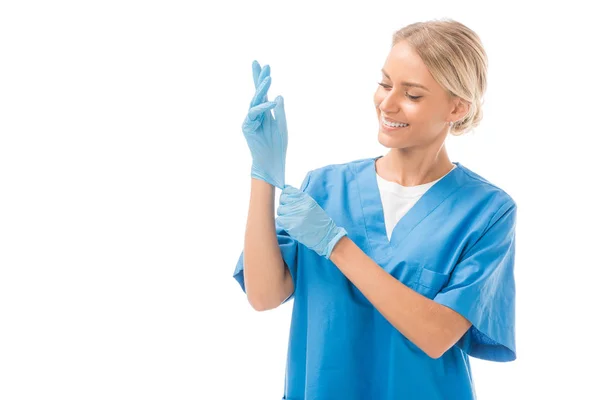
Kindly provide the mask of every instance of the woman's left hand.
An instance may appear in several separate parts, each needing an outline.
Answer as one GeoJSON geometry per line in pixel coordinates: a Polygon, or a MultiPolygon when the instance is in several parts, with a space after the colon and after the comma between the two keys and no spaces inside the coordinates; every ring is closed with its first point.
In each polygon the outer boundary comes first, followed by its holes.
{"type": "Polygon", "coordinates": [[[337,226],[334,222],[310,195],[286,184],[280,196],[280,204],[277,210],[277,221],[282,228],[294,239],[328,259],[335,245],[341,238],[347,234],[345,229],[337,226]]]}

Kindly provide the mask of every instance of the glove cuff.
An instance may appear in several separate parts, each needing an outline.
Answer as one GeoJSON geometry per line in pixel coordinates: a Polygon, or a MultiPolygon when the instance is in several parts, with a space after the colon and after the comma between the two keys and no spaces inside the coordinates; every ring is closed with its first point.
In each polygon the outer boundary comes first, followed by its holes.
{"type": "Polygon", "coordinates": [[[342,237],[347,235],[347,231],[343,228],[339,227],[338,226],[336,234],[334,236],[329,242],[325,250],[325,252],[324,256],[326,259],[330,259],[331,253],[333,249],[337,243],[342,237]]]}
{"type": "Polygon", "coordinates": [[[251,169],[251,177],[262,180],[270,184],[275,187],[277,187],[283,190],[284,186],[284,183],[278,181],[267,174],[261,171],[254,167],[254,164],[251,169]]]}

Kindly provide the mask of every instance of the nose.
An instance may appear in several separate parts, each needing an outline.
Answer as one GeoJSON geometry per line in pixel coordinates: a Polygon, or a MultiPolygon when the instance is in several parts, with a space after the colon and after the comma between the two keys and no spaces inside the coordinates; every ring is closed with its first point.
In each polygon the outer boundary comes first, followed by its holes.
{"type": "Polygon", "coordinates": [[[397,114],[399,110],[398,108],[398,104],[395,100],[394,90],[388,92],[384,95],[382,100],[379,105],[379,109],[385,113],[389,115],[397,114]]]}

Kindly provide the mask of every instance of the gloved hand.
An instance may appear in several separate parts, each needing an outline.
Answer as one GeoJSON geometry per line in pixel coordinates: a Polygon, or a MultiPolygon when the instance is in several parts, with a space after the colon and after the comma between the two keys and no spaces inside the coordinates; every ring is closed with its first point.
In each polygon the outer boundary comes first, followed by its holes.
{"type": "Polygon", "coordinates": [[[266,94],[271,84],[270,69],[269,64],[262,69],[256,59],[253,63],[253,75],[256,92],[250,104],[250,108],[242,126],[242,130],[249,146],[252,158],[251,176],[264,181],[283,190],[285,183],[285,164],[288,138],[286,118],[284,108],[283,97],[278,96],[271,102],[267,100],[266,94]],[[275,120],[270,112],[274,108],[275,120]]]}
{"type": "Polygon", "coordinates": [[[294,239],[328,259],[335,245],[341,238],[347,234],[345,229],[337,226],[334,222],[310,195],[286,184],[280,196],[280,204],[277,210],[277,221],[282,228],[294,239]]]}

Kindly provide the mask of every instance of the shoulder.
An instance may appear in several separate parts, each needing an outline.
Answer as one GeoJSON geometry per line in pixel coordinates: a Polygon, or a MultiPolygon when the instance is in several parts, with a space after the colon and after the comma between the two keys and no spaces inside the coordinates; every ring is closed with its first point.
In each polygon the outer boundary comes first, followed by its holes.
{"type": "Polygon", "coordinates": [[[461,189],[458,194],[459,196],[468,197],[474,200],[472,205],[481,208],[481,213],[488,216],[491,223],[509,212],[514,214],[517,208],[517,204],[513,197],[502,188],[464,166],[458,163],[458,167],[461,183],[461,189]]]}
{"type": "Polygon", "coordinates": [[[310,170],[307,174],[302,185],[301,190],[312,196],[322,208],[326,209],[328,204],[332,202],[347,202],[351,192],[355,194],[358,187],[355,185],[360,172],[373,163],[373,158],[365,158],[342,163],[332,164],[326,165],[310,170]]]}
{"type": "Polygon", "coordinates": [[[330,164],[311,170],[307,173],[307,178],[311,181],[328,181],[334,179],[336,179],[355,173],[356,169],[366,164],[373,163],[374,157],[369,158],[365,158],[337,164],[330,164]]]}

